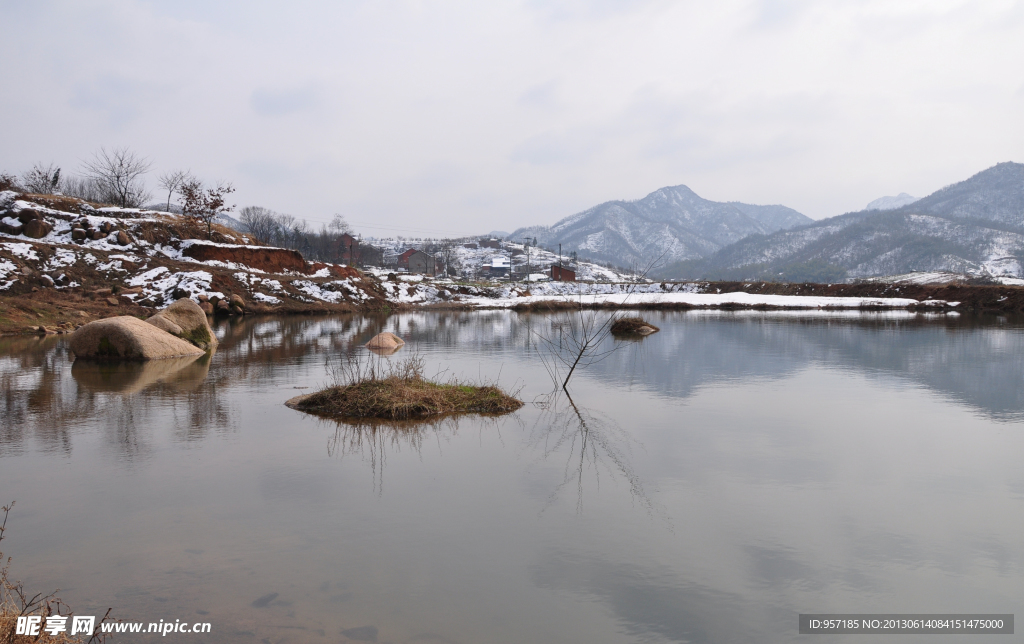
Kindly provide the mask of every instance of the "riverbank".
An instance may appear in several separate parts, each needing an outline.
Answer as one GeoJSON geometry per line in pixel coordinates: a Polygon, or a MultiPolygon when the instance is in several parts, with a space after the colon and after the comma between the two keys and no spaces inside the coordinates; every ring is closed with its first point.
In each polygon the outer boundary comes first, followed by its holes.
{"type": "MultiPolygon", "coordinates": [[[[303,315],[362,312],[387,314],[410,310],[471,310],[510,309],[518,311],[550,311],[575,309],[658,310],[716,309],[727,310],[903,310],[924,312],[995,313],[1011,314],[1024,312],[1024,288],[1013,286],[846,284],[823,285],[811,284],[742,283],[586,284],[535,285],[529,290],[519,286],[461,285],[437,280],[401,283],[391,288],[403,297],[380,287],[380,295],[360,303],[282,297],[276,304],[240,297],[242,308],[216,311],[222,315],[284,314],[303,315]]],[[[0,297],[0,334],[32,334],[67,333],[92,320],[128,314],[145,320],[163,307],[144,306],[123,294],[114,294],[108,289],[43,289],[0,297]]],[[[209,299],[208,291],[198,291],[192,297],[209,299]]],[[[373,276],[365,276],[365,283],[373,284],[373,276]]]]}
{"type": "Polygon", "coordinates": [[[263,246],[246,234],[215,225],[211,234],[191,220],[169,213],[104,206],[67,198],[7,192],[0,193],[0,284],[0,333],[65,333],[93,320],[124,314],[145,318],[181,298],[193,298],[209,315],[384,313],[423,308],[462,310],[496,309],[531,310],[561,310],[579,307],[621,309],[890,310],[1024,313],[1024,287],[1008,285],[932,284],[878,281],[855,284],[784,284],[765,282],[470,282],[308,261],[295,250],[263,246]]]}

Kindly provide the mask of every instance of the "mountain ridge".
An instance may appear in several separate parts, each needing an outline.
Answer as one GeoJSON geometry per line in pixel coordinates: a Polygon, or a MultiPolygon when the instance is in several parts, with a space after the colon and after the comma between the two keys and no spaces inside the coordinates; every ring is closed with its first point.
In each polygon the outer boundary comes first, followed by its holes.
{"type": "Polygon", "coordinates": [[[814,222],[808,217],[783,205],[755,205],[738,202],[716,202],[704,199],[685,185],[662,187],[635,201],[615,200],[602,203],[564,218],[550,226],[523,227],[511,233],[513,238],[536,237],[541,245],[551,247],[561,244],[564,253],[575,251],[585,256],[621,264],[645,264],[661,258],[671,261],[704,257],[751,234],[763,234],[814,222]]]}
{"type": "Polygon", "coordinates": [[[1024,272],[1024,164],[1003,162],[904,206],[889,210],[864,210],[816,221],[806,226],[743,239],[699,260],[677,262],[660,270],[660,276],[670,278],[776,279],[786,281],[835,281],[923,271],[946,271],[989,278],[1021,278],[1024,272]]]}

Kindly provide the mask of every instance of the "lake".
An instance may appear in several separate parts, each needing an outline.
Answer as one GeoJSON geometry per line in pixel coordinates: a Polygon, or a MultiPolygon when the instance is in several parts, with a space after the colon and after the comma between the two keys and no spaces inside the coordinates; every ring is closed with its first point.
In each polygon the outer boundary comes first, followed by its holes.
{"type": "MultiPolygon", "coordinates": [[[[1024,325],[1017,319],[890,312],[652,312],[645,315],[662,330],[637,343],[605,339],[606,359],[578,370],[570,383],[571,398],[551,395],[549,344],[567,329],[565,316],[486,311],[405,313],[388,317],[255,317],[218,322],[219,349],[211,358],[118,366],[72,363],[63,337],[0,337],[0,502],[17,501],[0,551],[13,557],[12,572],[34,591],[59,589],[77,614],[102,616],[108,607],[123,621],[210,621],[211,634],[169,636],[187,642],[415,642],[419,643],[794,642],[798,613],[1015,613],[1024,592],[1024,325]],[[360,345],[382,329],[398,333],[408,344],[389,360],[420,354],[428,375],[498,383],[528,403],[519,412],[499,418],[472,416],[419,425],[348,425],[294,411],[284,401],[329,382],[327,364],[368,355],[360,345]]],[[[850,641],[848,636],[813,636],[816,642],[850,641]]],[[[933,636],[928,642],[965,641],[964,636],[933,636]]],[[[157,641],[122,634],[113,641],[157,641]]]]}

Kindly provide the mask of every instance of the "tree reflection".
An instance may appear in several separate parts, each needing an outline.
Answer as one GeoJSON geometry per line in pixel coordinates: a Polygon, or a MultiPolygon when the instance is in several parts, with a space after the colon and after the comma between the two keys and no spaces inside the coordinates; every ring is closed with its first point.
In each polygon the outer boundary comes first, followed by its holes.
{"type": "Polygon", "coordinates": [[[603,473],[614,480],[621,477],[627,482],[631,497],[653,517],[657,508],[646,491],[642,480],[630,464],[630,455],[634,445],[640,445],[629,432],[605,415],[577,404],[565,390],[557,390],[540,398],[534,403],[542,412],[530,433],[528,445],[540,451],[544,460],[565,452],[562,481],[551,494],[545,508],[550,507],[570,486],[576,489],[576,513],[583,513],[585,483],[591,475],[599,488],[603,473]]]}

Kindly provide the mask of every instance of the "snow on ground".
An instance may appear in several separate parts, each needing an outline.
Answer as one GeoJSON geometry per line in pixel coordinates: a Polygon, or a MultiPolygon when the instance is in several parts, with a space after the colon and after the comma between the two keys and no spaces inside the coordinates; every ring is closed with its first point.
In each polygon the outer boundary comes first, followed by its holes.
{"type": "MultiPolygon", "coordinates": [[[[41,276],[57,288],[70,288],[62,269],[82,261],[138,292],[125,295],[133,300],[164,307],[178,297],[225,296],[210,290],[214,276],[205,267],[227,267],[253,300],[268,304],[280,304],[290,297],[305,302],[320,301],[330,303],[375,301],[378,295],[366,290],[368,282],[358,279],[332,279],[328,268],[311,275],[287,274],[271,280],[265,272],[242,265],[220,262],[205,262],[184,256],[182,250],[192,245],[235,246],[202,240],[173,240],[168,244],[148,244],[133,233],[142,222],[167,221],[167,214],[141,210],[110,208],[98,210],[83,206],[83,214],[77,217],[32,203],[18,201],[13,193],[0,193],[0,200],[10,212],[26,208],[50,214],[55,229],[42,240],[23,239],[0,243],[0,248],[15,261],[0,258],[0,290],[7,290],[19,279],[17,262],[23,259],[39,263],[40,255],[33,244],[59,245],[41,269],[52,274],[41,276]],[[116,226],[110,234],[98,240],[72,241],[69,219],[88,220],[94,230],[108,222],[116,226]],[[163,257],[192,264],[197,270],[185,271],[147,264],[163,257]],[[116,244],[116,228],[125,229],[133,240],[126,247],[116,244]]],[[[707,283],[660,283],[631,277],[589,262],[576,263],[578,282],[551,282],[543,271],[559,259],[557,253],[505,241],[502,249],[451,247],[448,256],[450,265],[464,275],[476,275],[495,258],[508,258],[511,252],[517,271],[529,260],[533,277],[544,281],[463,281],[397,272],[395,282],[388,279],[391,269],[370,269],[365,272],[377,277],[386,300],[395,304],[422,305],[453,303],[478,308],[507,308],[522,304],[556,301],[622,305],[683,304],[698,307],[735,305],[796,308],[808,311],[876,307],[898,309],[918,302],[902,298],[854,298],[756,295],[744,293],[704,293],[707,283]]],[[[1004,282],[1024,284],[1019,263],[1010,256],[999,255],[984,266],[991,277],[1004,282]]],[[[947,282],[964,277],[950,273],[918,273],[879,279],[886,282],[922,284],[947,282]]]]}
{"type": "Polygon", "coordinates": [[[934,271],[930,272],[916,272],[905,274],[872,278],[867,279],[864,281],[891,284],[912,284],[917,285],[940,284],[956,283],[965,281],[969,277],[958,273],[953,273],[941,271],[934,271]]]}
{"type": "Polygon", "coordinates": [[[254,300],[263,303],[273,305],[279,304],[282,302],[279,298],[262,293],[258,292],[254,292],[252,296],[254,300]]]}
{"type": "MultiPolygon", "coordinates": [[[[563,301],[588,305],[611,304],[623,306],[659,304],[678,304],[699,307],[715,307],[732,305],[749,307],[760,306],[803,309],[852,309],[869,307],[892,308],[904,308],[911,305],[946,306],[946,301],[925,301],[903,298],[831,297],[749,294],[744,292],[724,293],[718,294],[677,292],[649,293],[596,293],[565,297],[563,301]]],[[[514,298],[498,299],[474,298],[465,302],[480,308],[508,308],[519,305],[556,301],[560,298],[532,295],[514,298]]],[[[947,303],[952,307],[959,303],[947,303]]]]}
{"type": "MultiPolygon", "coordinates": [[[[381,283],[388,299],[395,302],[407,304],[428,303],[433,303],[445,301],[439,294],[439,290],[434,286],[427,284],[418,284],[398,283],[386,281],[381,283]]],[[[445,283],[451,283],[446,280],[445,283]]]]}
{"type": "Polygon", "coordinates": [[[47,264],[46,270],[52,270],[73,265],[77,262],[78,258],[77,254],[73,251],[68,249],[58,248],[50,258],[47,264]]]}
{"type": "Polygon", "coordinates": [[[9,252],[19,257],[36,261],[39,259],[38,255],[31,245],[26,243],[2,243],[0,246],[9,252]]]}
{"type": "Polygon", "coordinates": [[[177,272],[173,273],[166,267],[158,267],[135,276],[127,280],[128,285],[134,287],[142,287],[142,293],[125,295],[134,300],[149,299],[157,303],[169,304],[174,301],[176,292],[182,291],[193,300],[197,300],[199,295],[224,297],[223,293],[211,291],[212,274],[206,271],[177,272]]]}
{"type": "Polygon", "coordinates": [[[308,280],[295,280],[290,283],[293,287],[307,295],[325,302],[336,303],[348,301],[353,298],[360,301],[370,300],[370,296],[353,283],[349,278],[316,284],[308,280]]]}
{"type": "Polygon", "coordinates": [[[279,292],[283,290],[281,281],[262,277],[241,271],[234,273],[233,277],[240,282],[247,285],[252,290],[259,288],[264,288],[272,291],[279,292]]]}
{"type": "Polygon", "coordinates": [[[9,289],[12,285],[18,281],[17,278],[9,279],[17,270],[17,266],[13,263],[7,260],[0,259],[0,291],[9,289]]]}

